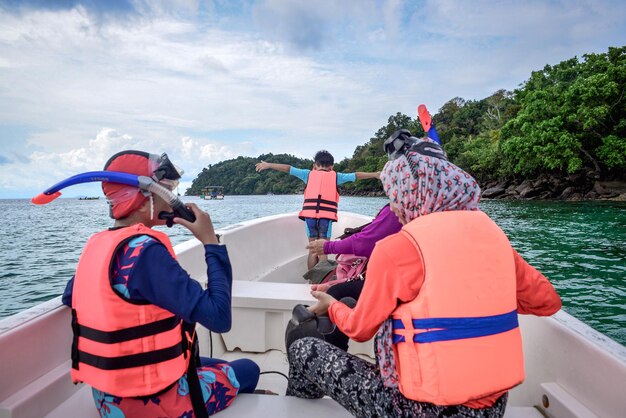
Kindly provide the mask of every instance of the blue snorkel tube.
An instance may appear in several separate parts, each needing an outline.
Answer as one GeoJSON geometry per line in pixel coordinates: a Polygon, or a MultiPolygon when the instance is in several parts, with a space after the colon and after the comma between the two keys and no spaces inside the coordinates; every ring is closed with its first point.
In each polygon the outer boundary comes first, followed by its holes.
{"type": "Polygon", "coordinates": [[[429,112],[424,104],[420,104],[417,109],[418,111],[418,117],[427,136],[441,146],[440,138],[439,140],[438,134],[429,112]]]}
{"type": "Polygon", "coordinates": [[[109,171],[95,171],[78,174],[68,178],[54,185],[35,197],[31,199],[32,203],[39,205],[47,204],[61,196],[60,190],[73,185],[90,182],[107,182],[123,184],[139,188],[141,190],[154,193],[165,200],[173,210],[173,212],[162,212],[158,214],[159,219],[164,219],[168,227],[172,226],[174,217],[179,217],[191,222],[195,222],[196,218],[193,212],[187,208],[179,198],[171,191],[161,185],[150,177],[144,176],[140,176],[128,173],[109,171]]]}

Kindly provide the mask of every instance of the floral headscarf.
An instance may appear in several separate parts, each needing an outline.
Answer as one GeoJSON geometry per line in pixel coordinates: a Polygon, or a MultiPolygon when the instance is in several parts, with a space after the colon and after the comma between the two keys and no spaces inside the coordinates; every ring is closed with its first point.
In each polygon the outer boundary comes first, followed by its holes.
{"type": "MultiPolygon", "coordinates": [[[[399,208],[407,221],[435,212],[455,210],[478,210],[478,204],[480,196],[480,189],[475,179],[458,167],[444,159],[426,155],[414,151],[410,151],[386,163],[380,176],[385,192],[395,206],[399,208]]],[[[378,332],[375,345],[378,365],[384,385],[393,388],[398,387],[398,378],[392,340],[393,329],[391,317],[383,322],[378,332]]],[[[422,141],[431,141],[428,137],[422,141]]]]}
{"type": "MultiPolygon", "coordinates": [[[[454,210],[478,210],[478,203],[480,196],[480,189],[474,178],[455,165],[443,159],[421,154],[415,151],[410,151],[405,154],[387,162],[380,176],[385,192],[395,206],[400,208],[407,221],[434,212],[454,210]]],[[[432,141],[427,137],[420,141],[432,141]]]]}

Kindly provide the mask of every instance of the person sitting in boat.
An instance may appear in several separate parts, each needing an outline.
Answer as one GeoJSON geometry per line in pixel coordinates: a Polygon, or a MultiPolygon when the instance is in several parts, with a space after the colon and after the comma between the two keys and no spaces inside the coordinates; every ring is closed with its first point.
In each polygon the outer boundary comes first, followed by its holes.
{"type": "MultiPolygon", "coordinates": [[[[380,240],[399,231],[403,227],[394,212],[390,208],[390,204],[386,204],[378,213],[371,223],[367,224],[359,231],[345,238],[332,241],[322,240],[321,239],[310,242],[306,249],[319,256],[331,254],[353,254],[360,257],[370,257],[376,243],[380,240]]],[[[337,300],[348,297],[358,300],[364,285],[364,280],[357,279],[335,284],[331,282],[320,285],[312,285],[310,289],[326,292],[337,300]]],[[[344,350],[348,350],[349,338],[338,327],[333,332],[324,336],[326,341],[344,350]]]]}
{"type": "MultiPolygon", "coordinates": [[[[115,220],[112,228],[96,234],[89,239],[80,258],[75,275],[68,283],[62,301],[72,308],[72,326],[74,333],[71,376],[74,382],[84,382],[92,386],[95,403],[101,416],[149,417],[154,416],[206,416],[227,408],[239,393],[254,392],[259,376],[259,366],[251,360],[241,359],[230,362],[198,356],[195,322],[215,332],[227,332],[231,326],[231,301],[232,271],[226,247],[218,244],[210,216],[193,204],[188,205],[196,219],[193,223],[177,217],[172,221],[185,227],[204,245],[208,282],[206,291],[178,264],[168,235],[151,228],[167,223],[157,215],[173,209],[156,193],[143,192],[136,187],[103,181],[102,187],[110,205],[110,215],[115,220]]],[[[105,166],[105,170],[151,177],[170,190],[175,190],[181,171],[171,163],[165,154],[161,157],[138,151],[123,151],[111,157],[105,166]]]]}
{"type": "MultiPolygon", "coordinates": [[[[263,161],[256,164],[256,171],[260,172],[269,169],[287,173],[301,179],[306,185],[304,192],[304,202],[299,217],[305,221],[307,235],[309,242],[319,239],[329,240],[332,232],[332,222],[337,222],[337,215],[339,196],[337,186],[349,182],[364,179],[379,178],[380,172],[366,172],[338,173],[333,170],[334,158],[328,151],[322,150],[317,152],[314,158],[313,170],[295,168],[288,164],[270,163],[263,161]]],[[[309,252],[307,266],[310,271],[318,262],[326,259],[325,255],[319,255],[309,252]]]]}
{"type": "Polygon", "coordinates": [[[375,342],[376,365],[346,352],[318,338],[307,337],[295,341],[288,350],[289,376],[287,395],[309,398],[331,397],[358,417],[405,416],[440,416],[501,417],[504,413],[509,390],[524,380],[523,352],[517,314],[552,315],[560,309],[561,301],[551,283],[512,248],[505,234],[478,206],[480,188],[471,176],[447,160],[440,147],[430,140],[416,140],[403,147],[400,135],[386,145],[391,158],[380,176],[393,211],[404,225],[401,231],[378,242],[370,258],[363,289],[356,306],[351,309],[325,292],[312,291],[318,302],[310,308],[318,316],[327,314],[340,330],[356,341],[365,341],[377,334],[375,342]]]}

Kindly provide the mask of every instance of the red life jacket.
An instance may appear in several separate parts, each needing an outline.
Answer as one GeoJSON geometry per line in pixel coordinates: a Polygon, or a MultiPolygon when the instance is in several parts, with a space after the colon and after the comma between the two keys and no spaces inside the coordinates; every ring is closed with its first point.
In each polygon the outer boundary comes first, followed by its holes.
{"type": "Polygon", "coordinates": [[[399,381],[399,388],[406,398],[441,405],[458,405],[512,388],[525,380],[521,337],[517,320],[516,278],[513,251],[505,234],[485,213],[477,211],[446,211],[419,217],[403,227],[400,233],[406,235],[421,255],[425,274],[424,282],[417,297],[410,302],[401,304],[392,314],[394,330],[393,344],[399,381]]]}
{"type": "Polygon", "coordinates": [[[126,228],[104,231],[94,235],[89,239],[80,258],[74,280],[73,291],[72,327],[74,333],[71,376],[74,382],[84,382],[103,392],[122,397],[146,396],[159,392],[177,381],[187,370],[191,337],[185,334],[180,320],[170,312],[152,304],[134,303],[123,299],[111,287],[110,276],[115,255],[118,249],[134,236],[149,235],[165,245],[171,255],[175,256],[170,240],[165,234],[148,228],[140,223],[126,228]]]}
{"type": "Polygon", "coordinates": [[[300,219],[308,218],[337,220],[337,211],[339,198],[339,194],[337,190],[337,174],[335,171],[311,170],[308,177],[308,181],[304,193],[304,203],[301,211],[299,214],[300,219]]]}

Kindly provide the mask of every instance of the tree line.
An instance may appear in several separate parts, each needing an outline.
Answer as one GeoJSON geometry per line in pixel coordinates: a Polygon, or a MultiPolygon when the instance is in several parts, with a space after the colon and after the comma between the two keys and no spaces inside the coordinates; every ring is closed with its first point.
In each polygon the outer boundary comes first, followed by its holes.
{"type": "MultiPolygon", "coordinates": [[[[481,100],[466,100],[456,97],[446,102],[432,118],[449,159],[484,183],[513,179],[517,182],[542,176],[565,177],[577,174],[605,180],[626,180],[626,47],[610,47],[606,53],[585,55],[580,59],[575,57],[531,73],[530,78],[513,91],[500,90],[481,100]]],[[[203,186],[223,185],[227,194],[275,194],[296,193],[302,190],[304,184],[294,177],[275,172],[255,173],[254,164],[260,160],[289,164],[299,167],[310,167],[313,161],[284,154],[265,154],[256,158],[240,157],[209,166],[198,175],[186,194],[199,195],[203,186]]],[[[425,136],[419,120],[398,112],[364,144],[356,147],[352,157],[335,164],[336,171],[379,171],[388,160],[381,145],[396,129],[407,128],[417,137],[425,136]]],[[[361,194],[381,191],[380,184],[374,180],[344,184],[342,193],[361,194]]]]}

